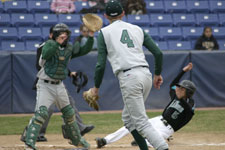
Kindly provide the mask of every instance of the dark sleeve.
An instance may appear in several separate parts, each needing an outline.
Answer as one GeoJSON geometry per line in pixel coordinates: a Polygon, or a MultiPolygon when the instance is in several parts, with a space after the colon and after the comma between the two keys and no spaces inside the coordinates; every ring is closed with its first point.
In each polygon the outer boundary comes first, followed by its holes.
{"type": "Polygon", "coordinates": [[[94,41],[94,38],[92,37],[88,37],[88,38],[84,46],[80,47],[80,43],[79,42],[75,42],[75,44],[73,46],[73,53],[72,58],[81,56],[85,55],[92,50],[93,45],[94,41]]]}
{"type": "Polygon", "coordinates": [[[198,50],[205,50],[204,46],[203,48],[202,45],[202,38],[201,37],[196,41],[195,45],[195,49],[198,50]]]}
{"type": "Polygon", "coordinates": [[[46,60],[50,59],[55,53],[58,48],[59,48],[60,44],[53,40],[48,40],[45,44],[42,49],[42,58],[46,60]]]}
{"type": "Polygon", "coordinates": [[[95,71],[94,82],[95,80],[95,87],[98,88],[100,87],[104,74],[106,62],[107,55],[107,51],[106,46],[102,32],[100,32],[98,36],[98,57],[96,66],[95,71]]]}
{"type": "Polygon", "coordinates": [[[37,50],[36,57],[36,69],[39,71],[41,68],[40,64],[39,66],[39,61],[42,51],[42,47],[44,46],[40,46],[37,50]]]}
{"type": "Polygon", "coordinates": [[[170,86],[170,94],[171,100],[174,99],[175,95],[176,95],[175,92],[175,86],[178,82],[179,84],[179,82],[181,78],[184,74],[185,72],[182,70],[171,83],[170,86]]]}
{"type": "Polygon", "coordinates": [[[219,48],[219,46],[217,41],[214,37],[214,41],[215,47],[214,45],[214,50],[218,50],[219,48]]]}
{"type": "Polygon", "coordinates": [[[149,35],[143,31],[144,33],[144,41],[143,45],[152,53],[155,59],[155,73],[156,75],[160,75],[162,70],[163,56],[162,52],[161,51],[149,35]]]}
{"type": "Polygon", "coordinates": [[[77,42],[81,43],[81,40],[82,36],[81,35],[74,40],[74,44],[77,42]]]}
{"type": "Polygon", "coordinates": [[[71,72],[69,68],[68,69],[68,76],[70,77],[71,72]]]}

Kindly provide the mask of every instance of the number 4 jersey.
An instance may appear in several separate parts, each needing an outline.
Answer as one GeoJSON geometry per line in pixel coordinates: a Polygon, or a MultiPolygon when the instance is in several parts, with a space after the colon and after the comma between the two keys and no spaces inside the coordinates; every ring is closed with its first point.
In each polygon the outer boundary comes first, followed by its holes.
{"type": "Polygon", "coordinates": [[[144,42],[144,32],[141,28],[136,25],[133,25],[129,23],[127,23],[121,20],[117,20],[111,24],[101,30],[102,33],[104,38],[104,42],[106,46],[107,50],[107,57],[110,62],[111,63],[114,74],[117,74],[119,71],[139,66],[148,66],[148,64],[145,59],[145,56],[143,51],[142,46],[144,42]]]}

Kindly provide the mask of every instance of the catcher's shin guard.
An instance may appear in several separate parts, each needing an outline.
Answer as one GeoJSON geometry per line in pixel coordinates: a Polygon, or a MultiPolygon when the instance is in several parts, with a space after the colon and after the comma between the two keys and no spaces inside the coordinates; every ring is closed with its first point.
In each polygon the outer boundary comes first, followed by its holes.
{"type": "Polygon", "coordinates": [[[25,144],[34,149],[36,149],[35,144],[40,131],[41,127],[45,121],[47,119],[48,115],[47,107],[43,106],[42,105],[39,109],[39,111],[35,112],[35,114],[31,119],[29,124],[27,128],[25,143],[25,144]]]}
{"type": "Polygon", "coordinates": [[[75,121],[74,111],[71,105],[67,105],[69,106],[64,107],[61,111],[63,115],[63,118],[65,122],[65,126],[62,128],[64,128],[66,137],[68,137],[69,140],[70,138],[71,144],[72,144],[76,146],[81,146],[87,148],[91,147],[90,146],[88,142],[87,144],[87,141],[81,136],[79,128],[76,122],[75,121]]]}

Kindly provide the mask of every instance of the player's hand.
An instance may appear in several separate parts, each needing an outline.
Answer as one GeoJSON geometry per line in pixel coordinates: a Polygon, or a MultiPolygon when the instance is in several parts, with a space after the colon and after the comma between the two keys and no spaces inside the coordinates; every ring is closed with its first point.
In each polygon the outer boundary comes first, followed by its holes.
{"type": "Polygon", "coordinates": [[[186,72],[190,71],[193,67],[193,65],[194,64],[190,63],[182,69],[184,70],[182,71],[186,72]]]}
{"type": "Polygon", "coordinates": [[[160,75],[154,75],[154,81],[153,79],[154,86],[156,89],[160,89],[160,87],[163,82],[163,77],[160,75]]]}
{"type": "Polygon", "coordinates": [[[61,45],[66,39],[67,41],[68,36],[67,33],[62,33],[64,34],[60,34],[56,39],[56,43],[57,42],[61,45]]]}
{"type": "Polygon", "coordinates": [[[91,90],[94,95],[98,95],[98,93],[99,89],[95,87],[91,88],[91,90]]]}
{"type": "Polygon", "coordinates": [[[98,88],[94,88],[96,87],[92,88],[87,91],[83,92],[83,97],[86,102],[87,102],[90,107],[98,111],[99,110],[99,106],[97,100],[98,102],[99,97],[98,92],[98,88]]]}
{"type": "Polygon", "coordinates": [[[90,37],[93,37],[94,36],[94,32],[92,31],[88,31],[90,37]]]}
{"type": "Polygon", "coordinates": [[[75,76],[76,76],[76,72],[71,72],[70,75],[70,77],[75,76]]]}

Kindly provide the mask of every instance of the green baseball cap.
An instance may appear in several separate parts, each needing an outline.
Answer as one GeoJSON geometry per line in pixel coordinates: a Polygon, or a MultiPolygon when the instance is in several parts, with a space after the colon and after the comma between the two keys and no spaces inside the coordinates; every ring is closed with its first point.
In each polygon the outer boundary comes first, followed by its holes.
{"type": "Polygon", "coordinates": [[[121,14],[122,14],[123,10],[122,6],[119,1],[115,0],[110,0],[106,5],[105,9],[106,13],[106,15],[111,17],[115,17],[121,14]]]}

